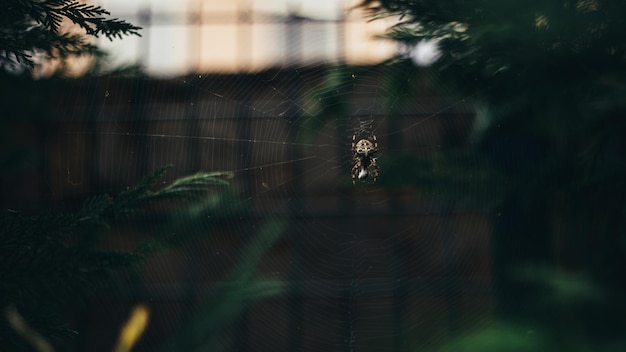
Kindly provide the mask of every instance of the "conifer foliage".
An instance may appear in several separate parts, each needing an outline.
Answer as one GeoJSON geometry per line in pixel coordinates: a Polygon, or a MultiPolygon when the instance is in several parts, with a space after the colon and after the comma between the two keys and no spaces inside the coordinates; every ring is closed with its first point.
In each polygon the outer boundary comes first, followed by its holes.
{"type": "Polygon", "coordinates": [[[55,213],[50,211],[34,216],[26,216],[12,210],[4,210],[0,217],[0,300],[2,302],[0,324],[0,346],[5,350],[28,350],[25,346],[32,345],[34,336],[41,335],[43,340],[61,346],[68,337],[77,333],[64,322],[61,315],[70,307],[79,305],[88,295],[106,287],[111,289],[110,280],[122,270],[131,268],[147,257],[167,248],[184,243],[196,237],[193,232],[200,231],[205,237],[209,230],[205,225],[191,221],[189,207],[193,207],[202,219],[208,211],[214,216],[227,215],[229,207],[221,203],[220,196],[231,175],[227,173],[201,173],[179,179],[160,189],[155,189],[155,185],[163,176],[168,167],[164,167],[146,177],[136,186],[122,192],[114,197],[105,194],[88,199],[77,212],[69,213],[55,213]],[[167,228],[131,251],[102,250],[97,247],[98,240],[119,222],[141,219],[150,212],[150,207],[161,200],[178,200],[178,207],[187,217],[183,220],[188,228],[186,232],[176,225],[174,230],[167,228]],[[19,316],[33,333],[19,337],[20,328],[11,323],[12,317],[19,316]],[[170,234],[176,231],[174,240],[170,234]]]}
{"type": "Polygon", "coordinates": [[[34,66],[34,56],[42,54],[45,58],[65,58],[71,55],[93,54],[98,52],[97,47],[90,43],[88,37],[95,37],[104,36],[109,39],[120,38],[125,35],[139,35],[140,27],[115,18],[107,18],[111,13],[99,6],[90,5],[74,0],[7,0],[0,3],[0,69],[30,67],[34,66]],[[83,34],[78,31],[69,31],[65,23],[72,23],[82,29],[83,34]]]}
{"type": "MultiPolygon", "coordinates": [[[[437,1],[415,0],[365,0],[360,3],[372,18],[394,18],[398,21],[387,31],[386,36],[403,44],[410,50],[423,41],[436,42],[442,55],[430,68],[406,67],[410,56],[405,54],[403,64],[406,69],[394,86],[402,86],[408,75],[417,76],[426,69],[439,79],[446,92],[472,98],[477,107],[471,145],[462,150],[447,147],[451,162],[420,160],[416,157],[398,164],[406,174],[407,165],[417,165],[405,182],[418,187],[438,186],[438,195],[468,191],[469,195],[492,198],[489,209],[492,215],[491,250],[496,317],[513,325],[517,338],[529,341],[528,330],[541,331],[541,346],[522,350],[620,350],[626,347],[622,332],[626,328],[624,272],[626,265],[626,182],[626,99],[626,21],[624,17],[626,2],[618,0],[505,1],[499,0],[465,0],[437,1]],[[482,175],[487,182],[477,182],[476,175],[482,175]]],[[[449,350],[511,350],[511,339],[494,346],[494,329],[449,350]]]]}

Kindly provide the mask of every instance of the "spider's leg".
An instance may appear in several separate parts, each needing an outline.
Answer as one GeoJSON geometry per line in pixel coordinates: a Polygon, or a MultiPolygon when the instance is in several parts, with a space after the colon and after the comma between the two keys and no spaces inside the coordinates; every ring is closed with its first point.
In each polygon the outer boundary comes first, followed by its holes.
{"type": "Polygon", "coordinates": [[[356,157],[354,159],[355,162],[352,168],[351,173],[353,184],[355,184],[357,178],[361,168],[361,162],[360,158],[356,157]]]}
{"type": "Polygon", "coordinates": [[[360,157],[359,159],[356,153],[356,133],[352,134],[351,150],[354,155],[354,164],[351,171],[351,175],[353,183],[353,185],[355,184],[358,173],[358,171],[360,167],[360,157]]]}
{"type": "Polygon", "coordinates": [[[370,167],[372,167],[374,170],[372,174],[373,178],[373,183],[375,183],[377,178],[379,174],[380,169],[376,162],[376,158],[371,158],[370,167]]]}

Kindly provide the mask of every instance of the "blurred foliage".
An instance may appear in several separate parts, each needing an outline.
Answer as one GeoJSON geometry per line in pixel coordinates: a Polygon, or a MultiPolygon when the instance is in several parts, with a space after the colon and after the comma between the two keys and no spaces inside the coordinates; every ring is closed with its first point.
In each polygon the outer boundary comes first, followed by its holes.
{"type": "MultiPolygon", "coordinates": [[[[106,194],[90,198],[74,213],[56,213],[48,211],[36,216],[27,216],[11,210],[4,211],[0,218],[0,300],[7,311],[7,319],[0,319],[0,345],[9,350],[25,350],[31,340],[18,338],[19,325],[42,336],[39,340],[48,341],[57,346],[62,346],[69,336],[77,334],[61,318],[69,308],[76,309],[98,291],[115,288],[111,284],[126,270],[135,268],[148,257],[199,238],[205,238],[213,232],[217,222],[235,216],[241,216],[245,209],[228,190],[230,173],[200,173],[178,179],[159,189],[154,188],[169,167],[164,167],[147,176],[136,186],[126,190],[113,197],[106,194]],[[160,231],[131,251],[105,250],[98,248],[99,240],[111,233],[116,224],[150,220],[159,222],[160,231]],[[154,216],[158,204],[163,204],[176,210],[165,210],[170,220],[156,220],[154,216]]],[[[232,281],[216,299],[218,309],[224,309],[233,298],[238,297],[233,304],[241,310],[247,300],[271,295],[281,286],[275,282],[269,283],[253,281],[254,269],[262,256],[281,233],[279,223],[271,223],[258,239],[254,239],[243,254],[232,281]]],[[[202,319],[233,320],[237,311],[227,310],[217,312],[209,311],[202,319]]]]}
{"type": "MultiPolygon", "coordinates": [[[[473,327],[457,336],[436,351],[515,351],[522,352],[545,351],[622,351],[626,346],[626,339],[611,339],[594,341],[588,339],[588,335],[584,331],[584,322],[576,321],[584,317],[581,313],[584,309],[592,310],[604,306],[607,292],[603,292],[595,281],[581,274],[568,273],[545,266],[528,265],[520,268],[512,275],[527,285],[535,287],[543,293],[534,304],[545,311],[545,319],[512,322],[506,319],[497,319],[488,323],[484,326],[473,327]]],[[[604,319],[611,319],[607,315],[604,319]]]]}
{"type": "Polygon", "coordinates": [[[113,350],[113,352],[130,352],[144,332],[148,324],[150,316],[150,309],[145,305],[141,304],[134,307],[129,318],[126,323],[121,329],[117,344],[113,350]]]}
{"type": "Polygon", "coordinates": [[[138,35],[141,28],[119,19],[105,17],[111,14],[102,7],[86,4],[72,0],[50,0],[46,1],[28,0],[4,0],[0,5],[0,70],[10,72],[18,72],[31,69],[41,60],[58,59],[62,61],[71,56],[86,55],[98,55],[102,52],[91,43],[89,38],[103,36],[109,39],[120,38],[125,35],[138,35]],[[67,26],[71,22],[75,27],[67,26]]]}
{"type": "MultiPolygon", "coordinates": [[[[436,78],[448,94],[471,98],[477,106],[470,145],[445,141],[439,152],[421,156],[410,152],[405,155],[386,155],[380,182],[389,187],[409,185],[457,203],[459,199],[478,210],[488,210],[492,217],[491,252],[497,324],[461,339],[448,350],[621,350],[624,345],[623,331],[626,327],[626,306],[621,298],[626,292],[623,279],[626,266],[626,122],[626,44],[624,40],[626,3],[618,0],[514,1],[485,0],[436,2],[417,0],[363,0],[361,5],[372,19],[395,18],[398,22],[389,28],[384,37],[403,43],[409,52],[422,40],[436,40],[444,56],[429,68],[412,67],[407,54],[400,54],[395,65],[396,73],[389,76],[401,84],[404,76],[415,74],[436,78]],[[536,331],[535,340],[528,340],[527,329],[536,331]],[[504,340],[520,341],[516,349],[504,340]]],[[[387,95],[393,100],[402,90],[420,94],[414,87],[405,87],[387,95]]],[[[393,124],[394,115],[391,109],[389,124],[393,124]]]]}
{"type": "Polygon", "coordinates": [[[519,326],[502,324],[498,324],[493,326],[487,327],[461,337],[450,343],[440,350],[442,352],[473,352],[477,351],[490,352],[498,352],[505,351],[509,352],[554,351],[557,345],[541,332],[519,326]]]}
{"type": "MultiPolygon", "coordinates": [[[[623,146],[615,139],[626,126],[619,117],[626,107],[622,98],[626,80],[624,65],[626,50],[622,35],[626,22],[618,16],[626,5],[618,1],[533,1],[520,3],[492,1],[454,1],[439,5],[424,1],[364,1],[362,5],[373,16],[397,16],[399,22],[388,30],[387,37],[404,43],[409,47],[424,39],[437,38],[445,56],[434,66],[440,80],[463,96],[470,95],[480,104],[475,147],[493,148],[482,152],[491,156],[504,170],[514,174],[528,167],[521,162],[544,164],[546,177],[559,168],[557,186],[567,185],[586,186],[614,176],[613,170],[622,170],[619,155],[615,155],[623,146]],[[597,161],[608,157],[609,169],[599,170],[597,161]],[[495,150],[494,142],[515,150],[495,150]],[[524,159],[511,153],[528,154],[524,159]],[[507,140],[493,140],[505,135],[507,140]],[[521,141],[509,143],[514,137],[521,141]]],[[[403,66],[394,70],[399,77],[393,81],[390,97],[411,90],[405,77],[420,71],[403,66]]]]}
{"type": "MultiPolygon", "coordinates": [[[[89,198],[75,211],[48,210],[36,215],[13,211],[2,195],[3,212],[0,216],[0,306],[0,345],[3,350],[65,350],[73,337],[79,333],[65,319],[68,312],[81,311],[94,295],[128,293],[120,283],[139,272],[145,259],[210,236],[224,223],[235,217],[239,221],[246,212],[246,206],[229,184],[234,174],[221,172],[201,173],[180,178],[166,184],[162,179],[168,166],[144,178],[137,186],[126,189],[115,196],[104,194],[89,198]],[[104,250],[99,245],[119,229],[128,226],[142,232],[151,226],[150,236],[131,250],[104,250]]],[[[69,81],[63,77],[71,71],[68,58],[89,55],[92,59],[85,75],[92,76],[102,73],[107,55],[93,44],[93,38],[103,36],[111,40],[128,35],[139,35],[140,28],[121,20],[109,18],[110,13],[101,7],[68,0],[49,1],[11,0],[0,4],[0,94],[4,113],[0,121],[0,189],[10,188],[18,178],[35,171],[45,174],[46,152],[36,140],[20,139],[19,131],[34,129],[39,137],[56,131],[48,128],[67,118],[62,96],[54,94],[69,85],[79,84],[89,99],[96,99],[97,81],[69,81]],[[47,79],[33,80],[33,68],[55,69],[47,79]]],[[[237,317],[249,302],[273,295],[282,288],[279,282],[257,280],[253,274],[256,264],[282,232],[278,222],[271,222],[258,239],[253,235],[247,251],[238,264],[232,278],[211,301],[217,309],[205,308],[190,325],[189,332],[201,329],[207,321],[214,326],[226,325],[237,317]]],[[[147,315],[138,321],[131,319],[120,335],[117,350],[130,350],[150,319],[147,315]]],[[[138,66],[107,68],[108,77],[135,78],[143,74],[138,66]]],[[[212,329],[204,338],[191,341],[173,340],[172,347],[181,343],[194,350],[194,341],[203,344],[216,342],[222,332],[212,329]]],[[[181,328],[181,336],[194,336],[181,328]]],[[[45,197],[48,189],[39,191],[45,197]]]]}
{"type": "Polygon", "coordinates": [[[240,254],[236,267],[227,281],[218,291],[215,295],[197,309],[193,317],[171,341],[165,346],[164,351],[218,351],[225,350],[232,341],[223,334],[224,329],[232,324],[250,302],[275,296],[284,290],[283,283],[276,280],[255,279],[255,271],[263,256],[281,236],[284,230],[281,222],[274,220],[268,222],[258,235],[247,244],[240,254]]]}

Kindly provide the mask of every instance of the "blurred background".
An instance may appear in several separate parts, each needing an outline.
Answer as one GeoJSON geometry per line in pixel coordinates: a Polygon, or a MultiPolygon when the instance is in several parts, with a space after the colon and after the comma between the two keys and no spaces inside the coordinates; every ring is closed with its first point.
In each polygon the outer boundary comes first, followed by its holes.
{"type": "MultiPolygon", "coordinates": [[[[445,7],[414,1],[271,0],[104,1],[75,5],[44,2],[66,17],[57,29],[82,34],[80,15],[122,19],[135,26],[110,37],[105,30],[86,33],[87,42],[100,48],[76,55],[58,49],[31,51],[34,67],[5,64],[20,47],[0,32],[2,48],[0,178],[3,212],[0,222],[0,301],[4,302],[0,344],[9,350],[134,351],[621,351],[626,344],[623,338],[624,201],[623,82],[625,47],[620,36],[624,22],[613,17],[625,8],[612,1],[572,1],[549,5],[536,0],[522,6],[492,1],[455,2],[445,7]],[[377,140],[378,177],[353,180],[354,140],[377,140]]],[[[4,8],[3,29],[25,18],[25,33],[32,33],[31,24],[55,22],[45,7],[24,6],[27,15],[17,14],[17,2],[4,8]]],[[[112,32],[124,24],[105,23],[112,32]]]]}
{"type": "Polygon", "coordinates": [[[257,72],[273,67],[347,63],[357,65],[378,63],[393,56],[399,46],[390,41],[381,41],[375,37],[382,34],[392,21],[385,20],[368,22],[364,17],[363,9],[357,9],[358,1],[342,0],[302,1],[281,0],[261,1],[215,1],[211,0],[159,1],[112,1],[94,2],[141,28],[141,37],[128,37],[123,40],[111,41],[105,38],[98,39],[97,44],[111,54],[108,63],[111,67],[139,63],[150,76],[173,76],[199,72],[257,72]]]}

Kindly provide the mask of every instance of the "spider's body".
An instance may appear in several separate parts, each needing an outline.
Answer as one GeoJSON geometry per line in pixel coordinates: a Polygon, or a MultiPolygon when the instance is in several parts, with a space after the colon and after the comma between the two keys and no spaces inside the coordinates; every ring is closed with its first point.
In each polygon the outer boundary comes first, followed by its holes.
{"type": "Polygon", "coordinates": [[[378,146],[376,137],[373,133],[370,138],[357,140],[357,136],[355,133],[352,137],[352,151],[354,155],[354,164],[351,171],[353,182],[354,184],[357,179],[362,180],[367,178],[369,174],[369,169],[372,168],[372,172],[373,182],[375,182],[378,176],[379,168],[376,162],[376,158],[375,156],[378,151],[378,146]]]}

